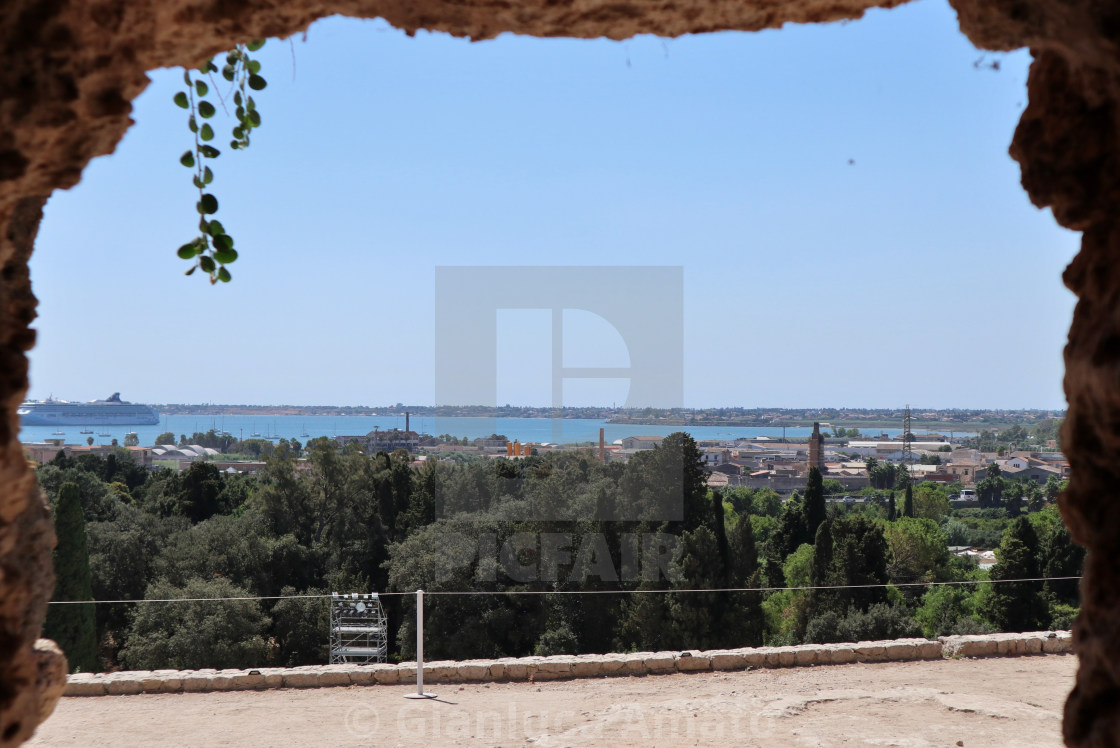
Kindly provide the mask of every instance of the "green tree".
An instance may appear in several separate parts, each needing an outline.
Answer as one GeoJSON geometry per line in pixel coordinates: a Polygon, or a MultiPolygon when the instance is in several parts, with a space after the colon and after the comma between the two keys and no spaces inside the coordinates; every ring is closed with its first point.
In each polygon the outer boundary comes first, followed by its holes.
{"type": "MultiPolygon", "coordinates": [[[[838,589],[817,589],[812,591],[798,630],[805,639],[812,641],[832,640],[823,631],[836,631],[840,621],[855,613],[867,613],[871,606],[888,601],[885,588],[866,585],[885,585],[887,581],[887,547],[879,523],[862,515],[839,515],[823,523],[818,530],[810,570],[810,582],[813,587],[834,587],[838,589]]],[[[875,613],[875,619],[882,617],[881,613],[875,613]]],[[[861,619],[860,625],[871,625],[861,619]]]]}
{"type": "MultiPolygon", "coordinates": [[[[265,662],[270,648],[265,638],[270,623],[256,600],[203,600],[194,602],[142,604],[138,606],[125,649],[121,653],[122,660],[130,669],[161,669],[242,668],[262,666],[265,662]]],[[[149,586],[145,599],[204,598],[232,598],[249,596],[249,591],[221,577],[209,580],[192,579],[183,588],[159,581],[149,586]]]]}
{"type": "Polygon", "coordinates": [[[989,464],[985,478],[978,482],[976,488],[981,508],[996,507],[1001,506],[1004,487],[999,466],[994,462],[989,464]]]}
{"type": "Polygon", "coordinates": [[[165,432],[155,437],[154,446],[175,445],[175,435],[171,432],[165,432]]]}
{"type": "Polygon", "coordinates": [[[916,486],[914,492],[914,516],[939,521],[950,512],[950,504],[947,493],[944,487],[930,482],[923,482],[916,486]]]}
{"type": "Polygon", "coordinates": [[[807,535],[811,538],[815,538],[821,523],[825,521],[827,514],[823,486],[822,474],[818,468],[814,466],[809,471],[804,500],[805,528],[807,535]]]}
{"type": "MultiPolygon", "coordinates": [[[[1040,593],[1041,586],[1039,582],[1025,582],[1005,581],[993,585],[986,613],[990,621],[1001,631],[1012,632],[1037,630],[1046,626],[1049,616],[1047,607],[1040,593]]],[[[1039,558],[1039,541],[1034,529],[1027,517],[1020,516],[1009,525],[996,552],[997,562],[990,570],[991,580],[1037,579],[1040,575],[1039,558]]]]}
{"type": "MultiPolygon", "coordinates": [[[[723,593],[690,593],[670,596],[670,609],[675,628],[679,636],[679,647],[705,649],[729,646],[725,641],[723,628],[727,611],[727,595],[723,593]]],[[[722,561],[716,536],[708,527],[702,526],[694,531],[683,533],[678,549],[678,563],[683,576],[676,586],[685,589],[717,589],[725,586],[722,561]]]]}
{"type": "Polygon", "coordinates": [[[1024,489],[1027,500],[1027,511],[1031,513],[1042,511],[1045,506],[1045,495],[1042,488],[1038,484],[1032,481],[1024,485],[1024,489]]]}
{"type": "Polygon", "coordinates": [[[124,447],[133,447],[139,445],[139,439],[138,434],[134,432],[129,432],[131,433],[126,434],[124,442],[124,447]]]}
{"type": "Polygon", "coordinates": [[[854,608],[849,609],[841,615],[834,611],[828,611],[812,620],[805,634],[805,641],[815,643],[830,643],[896,639],[918,636],[921,632],[920,627],[903,604],[875,603],[865,611],[854,608]]]}
{"type": "Polygon", "coordinates": [[[1047,501],[1052,502],[1056,501],[1063,487],[1063,482],[1056,476],[1052,475],[1047,478],[1043,491],[1047,501]]]}
{"type": "MultiPolygon", "coordinates": [[[[1067,528],[1062,524],[1057,524],[1042,543],[1043,575],[1048,578],[1071,577],[1082,576],[1086,550],[1074,542],[1067,528]]],[[[1055,579],[1044,584],[1044,592],[1056,603],[1077,607],[1080,603],[1080,579],[1055,579]]]]}
{"type": "Polygon", "coordinates": [[[930,588],[924,595],[914,617],[922,628],[923,635],[931,639],[941,636],[960,634],[975,634],[992,632],[991,627],[982,622],[976,614],[977,590],[970,590],[964,585],[938,585],[930,588]]]}
{"type": "Polygon", "coordinates": [[[892,489],[896,487],[896,479],[899,468],[892,463],[886,462],[880,462],[874,458],[869,458],[866,462],[870,486],[873,488],[883,490],[888,489],[892,489]]]}
{"type": "MultiPolygon", "coordinates": [[[[56,577],[56,585],[51,601],[93,601],[86,521],[81,504],[79,487],[73,483],[64,483],[60,488],[54,511],[54,521],[58,544],[52,556],[56,577]]],[[[67,657],[71,671],[91,672],[98,670],[97,633],[95,610],[93,604],[65,604],[49,606],[43,629],[45,636],[57,642],[67,657]]]]}
{"type": "MultiPolygon", "coordinates": [[[[839,584],[834,566],[834,547],[830,521],[824,521],[818,529],[814,541],[809,583],[813,587],[825,587],[839,584]]],[[[841,599],[842,591],[829,589],[815,589],[810,592],[808,605],[805,609],[806,619],[801,628],[803,633],[809,617],[818,617],[827,611],[840,612],[845,607],[841,599]]]]}
{"type": "Polygon", "coordinates": [[[781,514],[782,506],[781,496],[771,488],[764,488],[756,491],[751,499],[751,504],[750,513],[754,515],[773,517],[777,517],[781,514]]]}
{"type": "Polygon", "coordinates": [[[807,532],[806,519],[802,499],[796,494],[784,503],[777,528],[772,537],[770,543],[776,556],[782,559],[786,558],[802,545],[811,543],[813,539],[807,532]]]}
{"type": "Polygon", "coordinates": [[[1004,482],[1003,500],[1009,517],[1018,517],[1022,512],[1023,498],[1024,492],[1022,483],[1018,481],[1010,480],[1004,482]]]}
{"type": "Polygon", "coordinates": [[[912,482],[912,478],[906,465],[904,464],[899,464],[897,468],[896,477],[894,487],[897,490],[904,490],[910,486],[912,482]]]}
{"type": "Polygon", "coordinates": [[[271,630],[273,639],[278,646],[277,665],[289,667],[327,663],[329,639],[323,634],[329,629],[329,610],[327,601],[308,597],[315,594],[323,594],[326,590],[319,588],[310,588],[300,591],[290,585],[281,589],[280,594],[289,597],[277,601],[271,612],[273,623],[271,630]]]}
{"type": "Polygon", "coordinates": [[[904,517],[911,518],[915,516],[914,508],[913,489],[912,484],[907,480],[905,487],[905,494],[902,513],[904,517]]]}
{"type": "Polygon", "coordinates": [[[86,438],[86,442],[88,446],[92,446],[94,442],[94,437],[90,436],[86,438]]]}
{"type": "MultiPolygon", "coordinates": [[[[871,585],[885,585],[889,579],[887,571],[888,549],[880,522],[863,515],[837,517],[832,522],[834,579],[836,584],[848,586],[871,585]]],[[[849,605],[865,612],[871,604],[888,601],[885,587],[867,587],[859,587],[845,591],[849,605]]]]}
{"type": "Polygon", "coordinates": [[[894,522],[897,518],[897,512],[894,492],[892,490],[889,495],[887,518],[888,522],[894,522]]]}
{"type": "Polygon", "coordinates": [[[933,520],[907,517],[902,517],[898,521],[885,525],[884,534],[889,551],[888,574],[892,582],[902,584],[907,583],[948,580],[950,558],[946,534],[933,520]]]}

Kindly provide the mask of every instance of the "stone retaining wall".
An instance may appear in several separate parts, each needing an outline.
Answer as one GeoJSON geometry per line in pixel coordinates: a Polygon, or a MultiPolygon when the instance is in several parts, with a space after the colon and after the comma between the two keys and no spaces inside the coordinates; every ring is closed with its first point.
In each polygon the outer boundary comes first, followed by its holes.
{"type": "MultiPolygon", "coordinates": [[[[591,677],[638,676],[683,672],[701,672],[854,663],[1071,652],[1071,635],[1067,631],[941,637],[938,641],[910,639],[825,645],[807,645],[700,651],[645,652],[618,654],[509,658],[493,660],[439,661],[424,664],[424,683],[538,681],[591,677]]],[[[399,664],[315,666],[242,670],[162,670],[70,675],[67,680],[65,696],[94,696],[151,693],[172,693],[415,683],[416,663],[399,664]]]]}

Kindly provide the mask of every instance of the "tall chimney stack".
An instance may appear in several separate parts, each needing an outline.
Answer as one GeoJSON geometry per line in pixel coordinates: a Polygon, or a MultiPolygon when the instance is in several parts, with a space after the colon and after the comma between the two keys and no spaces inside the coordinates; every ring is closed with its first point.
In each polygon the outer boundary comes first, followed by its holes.
{"type": "Polygon", "coordinates": [[[605,429],[601,427],[599,437],[599,456],[602,463],[606,464],[605,439],[605,429]]]}
{"type": "Polygon", "coordinates": [[[406,434],[410,431],[410,413],[406,411],[406,426],[405,430],[406,434]]]}

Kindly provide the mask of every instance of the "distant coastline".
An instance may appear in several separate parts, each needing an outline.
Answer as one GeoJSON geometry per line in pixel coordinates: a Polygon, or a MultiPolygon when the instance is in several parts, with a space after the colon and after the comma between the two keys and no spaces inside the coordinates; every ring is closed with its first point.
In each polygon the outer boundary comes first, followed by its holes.
{"type": "MultiPolygon", "coordinates": [[[[399,404],[372,406],[211,404],[157,404],[152,406],[162,415],[219,416],[315,416],[338,417],[403,416],[406,412],[417,418],[507,418],[599,420],[615,425],[746,428],[811,427],[815,421],[838,428],[869,430],[901,427],[903,409],[797,409],[791,408],[629,409],[598,407],[565,407],[558,411],[551,408],[524,406],[432,406],[399,404]]],[[[1014,425],[1030,426],[1046,420],[1064,418],[1065,410],[926,409],[914,408],[911,428],[933,431],[970,431],[1005,428],[1014,425]]]]}

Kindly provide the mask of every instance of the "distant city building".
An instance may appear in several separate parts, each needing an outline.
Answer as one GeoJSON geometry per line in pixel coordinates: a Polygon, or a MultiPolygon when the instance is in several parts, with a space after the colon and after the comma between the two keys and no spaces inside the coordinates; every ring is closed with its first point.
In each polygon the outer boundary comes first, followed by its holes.
{"type": "Polygon", "coordinates": [[[411,453],[419,450],[419,433],[412,431],[403,431],[399,429],[384,430],[374,430],[363,436],[339,436],[335,437],[336,442],[341,446],[356,444],[367,454],[375,454],[380,451],[390,453],[399,449],[405,449],[411,453]]]}
{"type": "Polygon", "coordinates": [[[128,447],[105,445],[98,445],[90,446],[83,444],[66,444],[64,439],[59,439],[48,439],[41,442],[27,442],[21,444],[26,457],[37,465],[45,464],[55,458],[60,451],[64,453],[69,457],[75,458],[83,454],[92,454],[101,458],[105,458],[122,450],[126,450],[135,463],[146,467],[151,465],[152,447],[128,447]]]}
{"type": "Polygon", "coordinates": [[[664,437],[658,436],[630,436],[622,439],[622,450],[648,450],[661,445],[663,441],[664,437]]]}

